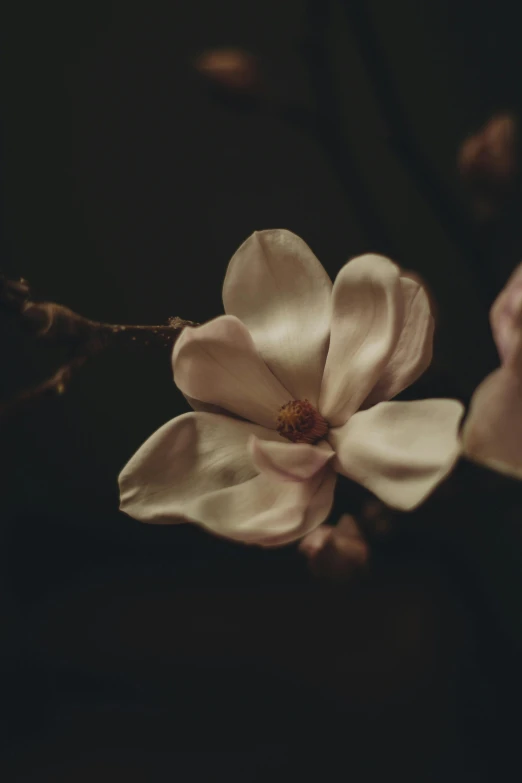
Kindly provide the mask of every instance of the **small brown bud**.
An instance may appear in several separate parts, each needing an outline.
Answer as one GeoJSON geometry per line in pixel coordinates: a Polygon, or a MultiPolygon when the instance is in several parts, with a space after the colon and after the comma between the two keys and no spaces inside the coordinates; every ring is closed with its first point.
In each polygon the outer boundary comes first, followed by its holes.
{"type": "Polygon", "coordinates": [[[491,118],[480,131],[471,136],[462,143],[458,155],[458,166],[461,176],[471,193],[475,214],[480,218],[487,219],[494,216],[499,210],[515,179],[518,169],[517,141],[518,129],[515,117],[509,114],[501,114],[491,118]]]}
{"type": "Polygon", "coordinates": [[[311,570],[314,575],[337,583],[341,583],[349,580],[366,568],[369,558],[369,546],[362,536],[353,517],[345,513],[340,519],[336,526],[322,525],[303,538],[299,545],[299,549],[307,559],[311,570]]]}
{"type": "Polygon", "coordinates": [[[253,94],[258,92],[261,82],[258,62],[256,57],[248,51],[232,48],[207,50],[198,56],[194,64],[197,71],[217,86],[234,93],[253,94]]]}

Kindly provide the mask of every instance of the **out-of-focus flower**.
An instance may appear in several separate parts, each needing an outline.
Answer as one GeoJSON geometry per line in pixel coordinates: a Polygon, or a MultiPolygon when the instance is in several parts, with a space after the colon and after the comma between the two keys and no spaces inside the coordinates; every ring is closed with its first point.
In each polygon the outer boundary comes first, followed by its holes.
{"type": "Polygon", "coordinates": [[[490,314],[491,327],[502,365],[487,377],[478,387],[472,398],[469,413],[464,424],[462,436],[466,455],[475,461],[508,475],[522,479],[522,264],[513,273],[507,284],[492,306],[490,314]]]}
{"type": "Polygon", "coordinates": [[[304,537],[299,544],[299,549],[307,558],[310,569],[315,576],[322,577],[335,582],[347,581],[360,572],[367,566],[369,558],[369,546],[361,534],[353,517],[345,513],[335,526],[323,524],[304,537]]]}
{"type": "Polygon", "coordinates": [[[195,68],[212,83],[221,88],[231,92],[246,94],[253,94],[259,91],[261,81],[260,70],[258,60],[254,55],[247,51],[235,48],[225,48],[207,50],[199,55],[194,62],[195,68]]]}
{"type": "Polygon", "coordinates": [[[515,118],[509,114],[501,114],[491,118],[479,132],[465,140],[459,149],[458,164],[462,178],[471,192],[474,208],[478,217],[487,219],[494,216],[502,204],[514,181],[518,169],[517,150],[517,136],[518,130],[515,118]]]}
{"type": "Polygon", "coordinates": [[[199,327],[185,328],[173,351],[174,380],[196,411],[169,421],[142,446],[120,475],[121,510],[142,521],[156,523],[191,521],[211,531],[236,540],[264,545],[278,545],[301,538],[321,524],[330,512],[337,472],[359,482],[388,504],[404,511],[418,506],[451,469],[459,453],[458,427],[464,407],[456,400],[436,399],[408,402],[388,401],[418,378],[431,361],[433,324],[427,297],[421,284],[381,255],[364,255],[344,265],[333,284],[307,244],[287,230],[255,232],[238,250],[229,264],[223,288],[225,315],[199,327]]]}

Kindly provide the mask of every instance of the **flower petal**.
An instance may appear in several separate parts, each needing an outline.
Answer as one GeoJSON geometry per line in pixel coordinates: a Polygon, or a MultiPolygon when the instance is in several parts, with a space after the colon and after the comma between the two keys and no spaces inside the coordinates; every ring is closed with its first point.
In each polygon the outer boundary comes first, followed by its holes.
{"type": "Polygon", "coordinates": [[[202,402],[202,401],[184,394],[186,400],[194,411],[201,412],[213,413],[221,415],[233,415],[226,411],[225,409],[213,404],[202,402]]]}
{"type": "Polygon", "coordinates": [[[247,328],[234,316],[222,316],[199,327],[186,327],[174,346],[173,357],[174,380],[182,392],[189,397],[217,406],[268,428],[275,429],[278,409],[291,399],[291,395],[273,375],[259,355],[247,328]]]}
{"type": "Polygon", "coordinates": [[[477,388],[471,400],[469,412],[463,427],[462,438],[466,456],[499,472],[522,479],[522,379],[509,367],[502,367],[489,375],[477,388]]]}
{"type": "Polygon", "coordinates": [[[245,543],[267,546],[280,546],[299,539],[320,525],[329,515],[333,502],[336,473],[327,467],[311,480],[304,482],[275,481],[266,474],[261,474],[243,484],[204,496],[195,504],[200,523],[208,530],[222,536],[245,543]]]}
{"type": "Polygon", "coordinates": [[[404,308],[402,329],[396,347],[373,389],[364,404],[365,408],[394,397],[417,380],[431,363],[433,344],[434,320],[431,314],[428,296],[422,285],[416,279],[403,275],[400,279],[404,308]]]}
{"type": "Polygon", "coordinates": [[[458,428],[464,410],[460,401],[445,399],[432,399],[412,402],[383,402],[367,410],[358,412],[342,427],[330,430],[329,441],[337,455],[334,465],[338,471],[366,487],[387,504],[401,510],[410,510],[418,506],[450,471],[460,452],[458,428]]]}
{"type": "Polygon", "coordinates": [[[279,437],[277,433],[237,419],[205,412],[186,413],[165,424],[143,444],[121,472],[119,479],[120,487],[121,509],[130,515],[144,522],[167,523],[195,497],[247,481],[258,473],[247,456],[247,444],[251,436],[274,438],[279,437]]]}
{"type": "Polygon", "coordinates": [[[120,475],[121,510],[140,521],[161,524],[188,522],[199,524],[211,532],[240,541],[268,546],[281,544],[299,538],[323,522],[331,509],[336,474],[327,467],[308,482],[276,482],[266,475],[258,475],[247,453],[247,444],[252,433],[260,439],[276,439],[277,433],[243,421],[207,413],[187,413],[169,422],[148,439],[131,459],[120,475]]]}
{"type": "Polygon", "coordinates": [[[330,322],[330,301],[332,284],[325,270],[305,242],[288,230],[268,230],[254,233],[236,252],[229,264],[223,288],[223,300],[226,313],[237,316],[248,328],[261,355],[274,374],[296,399],[307,398],[316,406],[327,352],[330,322]]]}
{"type": "Polygon", "coordinates": [[[343,267],[334,284],[332,298],[332,318],[330,344],[324,372],[319,404],[320,413],[334,426],[344,424],[360,406],[376,383],[397,344],[403,317],[399,270],[397,266],[387,259],[377,255],[365,255],[352,260],[343,267]]]}
{"type": "Polygon", "coordinates": [[[515,270],[509,279],[505,287],[494,302],[490,312],[490,322],[495,342],[502,362],[504,363],[519,354],[522,346],[522,263],[515,270]]]}
{"type": "Polygon", "coordinates": [[[317,445],[311,445],[304,443],[291,443],[262,440],[252,435],[249,442],[249,451],[256,469],[261,473],[271,476],[274,480],[285,481],[304,481],[308,480],[318,473],[335,454],[325,441],[317,445]]]}

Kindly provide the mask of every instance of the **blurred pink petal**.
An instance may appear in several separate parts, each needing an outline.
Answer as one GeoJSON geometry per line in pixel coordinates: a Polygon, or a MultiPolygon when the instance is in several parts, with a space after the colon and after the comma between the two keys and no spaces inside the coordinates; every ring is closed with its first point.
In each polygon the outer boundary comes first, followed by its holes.
{"type": "Polygon", "coordinates": [[[521,348],[522,326],[522,263],[514,271],[505,287],[495,301],[491,309],[490,316],[491,327],[502,364],[510,361],[521,348]]]}
{"type": "Polygon", "coordinates": [[[506,366],[498,369],[489,375],[479,386],[472,397],[469,413],[465,422],[462,436],[465,453],[471,459],[502,473],[522,479],[522,378],[520,372],[516,372],[506,366]]]}
{"type": "Polygon", "coordinates": [[[516,268],[491,308],[490,319],[493,334],[501,360],[501,367],[489,375],[477,388],[471,400],[469,412],[464,425],[462,436],[464,452],[471,459],[504,474],[522,478],[522,264],[516,268]]]}

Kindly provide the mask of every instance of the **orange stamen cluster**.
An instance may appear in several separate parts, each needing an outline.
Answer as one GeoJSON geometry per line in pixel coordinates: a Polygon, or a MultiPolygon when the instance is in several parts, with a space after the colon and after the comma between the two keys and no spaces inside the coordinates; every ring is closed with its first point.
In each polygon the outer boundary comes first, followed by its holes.
{"type": "Polygon", "coordinates": [[[281,436],[295,443],[304,443],[313,444],[322,439],[328,431],[329,427],[328,423],[324,417],[316,411],[307,399],[303,400],[291,400],[280,408],[277,418],[277,430],[281,436]]]}

